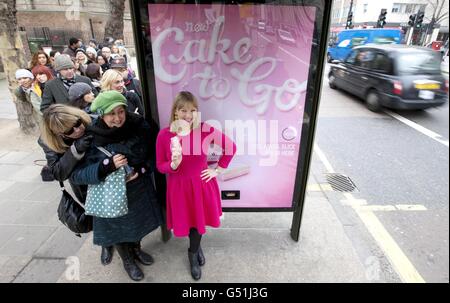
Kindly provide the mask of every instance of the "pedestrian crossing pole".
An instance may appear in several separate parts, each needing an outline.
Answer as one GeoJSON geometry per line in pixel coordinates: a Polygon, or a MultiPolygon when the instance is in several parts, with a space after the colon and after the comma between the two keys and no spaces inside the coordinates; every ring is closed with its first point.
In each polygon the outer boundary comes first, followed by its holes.
{"type": "Polygon", "coordinates": [[[417,14],[413,14],[409,16],[409,22],[408,20],[409,29],[408,29],[406,45],[411,45],[411,42],[415,27],[416,23],[417,14]]]}

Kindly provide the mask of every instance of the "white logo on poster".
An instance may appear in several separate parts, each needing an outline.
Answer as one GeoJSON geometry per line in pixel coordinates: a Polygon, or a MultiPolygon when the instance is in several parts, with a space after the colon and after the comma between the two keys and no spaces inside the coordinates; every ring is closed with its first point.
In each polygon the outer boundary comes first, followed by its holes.
{"type": "MultiPolygon", "coordinates": [[[[196,62],[211,65],[218,59],[226,66],[235,63],[246,66],[253,58],[249,52],[252,46],[251,38],[245,37],[237,41],[235,45],[231,47],[231,39],[218,38],[225,21],[225,16],[218,16],[215,20],[209,45],[205,39],[187,41],[181,57],[177,58],[171,53],[168,57],[168,62],[175,65],[181,64],[182,68],[178,73],[172,74],[164,69],[163,62],[164,58],[161,54],[164,45],[172,35],[175,43],[181,45],[185,41],[183,32],[180,28],[172,27],[163,30],[157,37],[153,43],[155,73],[160,80],[169,84],[175,84],[179,82],[186,76],[187,70],[186,64],[192,64],[196,62]],[[228,55],[227,51],[231,51],[232,55],[228,55]]],[[[279,87],[269,84],[260,83],[254,86],[253,91],[259,98],[252,97],[250,93],[250,85],[255,82],[261,82],[269,77],[275,70],[280,60],[270,57],[261,57],[252,62],[241,72],[235,67],[230,69],[231,74],[238,82],[238,92],[240,100],[245,106],[255,107],[257,115],[264,115],[267,111],[272,97],[276,107],[281,111],[289,111],[295,108],[299,101],[302,93],[306,91],[306,81],[301,83],[294,79],[288,79],[279,87]],[[259,75],[257,70],[267,70],[259,75]]],[[[199,96],[204,99],[216,98],[222,100],[230,94],[232,87],[228,79],[218,77],[213,71],[212,66],[205,66],[204,71],[193,75],[193,79],[200,79],[199,96]]],[[[186,23],[187,28],[191,31],[207,31],[213,18],[209,18],[206,23],[186,23]]]]}

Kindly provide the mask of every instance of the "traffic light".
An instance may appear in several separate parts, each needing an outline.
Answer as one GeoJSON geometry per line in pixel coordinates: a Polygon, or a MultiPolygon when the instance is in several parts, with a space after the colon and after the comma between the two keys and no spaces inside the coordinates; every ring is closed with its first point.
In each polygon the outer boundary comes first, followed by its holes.
{"type": "Polygon", "coordinates": [[[424,17],[424,12],[419,11],[417,15],[416,23],[415,24],[416,28],[421,28],[422,26],[423,21],[424,17]]]}
{"type": "Polygon", "coordinates": [[[387,9],[381,9],[381,11],[378,19],[377,26],[379,28],[383,28],[386,23],[386,21],[387,9]]]}
{"type": "Polygon", "coordinates": [[[353,21],[352,23],[353,16],[353,12],[351,11],[349,11],[347,19],[346,28],[346,29],[348,28],[352,29],[350,28],[353,28],[353,21]]]}
{"type": "Polygon", "coordinates": [[[409,18],[408,25],[412,27],[415,25],[416,15],[417,14],[413,14],[409,16],[409,18]]]}

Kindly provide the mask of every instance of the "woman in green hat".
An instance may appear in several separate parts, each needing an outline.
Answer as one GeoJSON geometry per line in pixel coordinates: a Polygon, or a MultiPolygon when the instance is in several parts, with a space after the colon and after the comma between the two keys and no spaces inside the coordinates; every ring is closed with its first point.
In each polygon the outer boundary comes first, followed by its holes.
{"type": "Polygon", "coordinates": [[[150,132],[149,125],[142,116],[127,111],[127,102],[124,96],[116,91],[108,91],[99,94],[91,105],[91,111],[100,116],[87,129],[88,133],[93,135],[93,145],[97,147],[103,147],[114,156],[108,157],[95,147],[90,148],[85,157],[83,162],[78,165],[70,179],[76,184],[98,184],[105,180],[107,176],[121,167],[128,165],[133,171],[127,179],[126,187],[128,202],[128,214],[117,218],[106,218],[94,217],[93,231],[94,235],[94,244],[102,246],[114,246],[121,257],[124,267],[130,278],[136,281],[142,280],[145,276],[135,261],[145,265],[150,265],[154,262],[152,256],[142,251],[140,243],[142,238],[160,226],[163,222],[161,208],[157,201],[155,189],[151,178],[154,156],[150,148],[150,132]]]}

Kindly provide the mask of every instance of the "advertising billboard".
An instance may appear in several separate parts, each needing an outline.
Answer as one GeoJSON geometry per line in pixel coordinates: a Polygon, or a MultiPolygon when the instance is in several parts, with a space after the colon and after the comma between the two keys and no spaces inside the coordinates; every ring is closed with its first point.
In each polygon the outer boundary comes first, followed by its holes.
{"type": "MultiPolygon", "coordinates": [[[[201,120],[228,135],[237,144],[237,152],[228,169],[217,178],[222,192],[222,207],[229,208],[292,209],[295,202],[294,193],[299,183],[298,177],[306,166],[302,163],[301,146],[307,144],[304,126],[311,114],[306,108],[312,108],[307,102],[313,102],[313,98],[307,98],[311,77],[311,63],[313,55],[317,7],[305,5],[284,5],[172,4],[150,3],[147,7],[148,24],[147,41],[151,46],[151,53],[147,53],[147,64],[152,65],[154,74],[153,95],[160,128],[168,127],[173,98],[181,91],[189,91],[197,97],[201,120]]],[[[217,146],[211,146],[207,162],[214,166],[221,152],[217,146]]]]}

